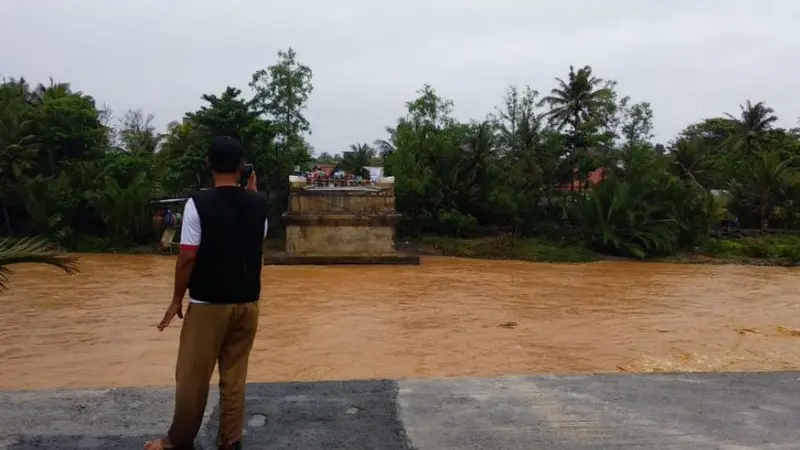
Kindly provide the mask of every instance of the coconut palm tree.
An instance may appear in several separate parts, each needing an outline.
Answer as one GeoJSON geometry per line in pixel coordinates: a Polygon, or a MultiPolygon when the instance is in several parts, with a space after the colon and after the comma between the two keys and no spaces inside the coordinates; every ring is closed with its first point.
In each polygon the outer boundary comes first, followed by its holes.
{"type": "Polygon", "coordinates": [[[72,94],[81,96],[84,94],[80,91],[72,93],[71,89],[71,85],[68,83],[55,82],[52,77],[51,77],[47,86],[41,83],[30,93],[34,104],[40,104],[46,100],[51,99],[51,100],[64,98],[72,94]]]}
{"type": "Polygon", "coordinates": [[[551,110],[545,114],[553,125],[560,130],[569,125],[576,133],[580,133],[581,125],[591,120],[595,111],[606,94],[607,89],[601,87],[604,83],[603,79],[593,76],[591,66],[586,66],[575,72],[574,67],[570,66],[570,71],[567,81],[556,77],[558,87],[552,89],[550,95],[543,98],[542,103],[549,105],[551,110]]]}
{"type": "Polygon", "coordinates": [[[7,287],[8,280],[8,276],[13,273],[9,266],[13,264],[24,263],[46,264],[54,266],[62,270],[69,275],[77,273],[77,260],[56,250],[49,242],[39,238],[25,238],[17,240],[13,240],[9,238],[0,239],[0,293],[7,287]]]}
{"type": "Polygon", "coordinates": [[[742,149],[749,154],[753,153],[760,150],[759,145],[763,137],[766,133],[779,118],[774,114],[774,109],[767,106],[762,101],[752,105],[751,100],[747,100],[745,105],[740,105],[740,113],[739,118],[726,113],[726,115],[734,126],[735,130],[734,134],[724,142],[732,150],[738,150],[742,149]]]}
{"type": "Polygon", "coordinates": [[[610,94],[609,89],[603,87],[605,81],[592,75],[592,70],[590,66],[585,66],[576,72],[571,65],[567,81],[556,77],[558,86],[551,90],[550,95],[543,98],[541,104],[549,105],[550,109],[545,115],[548,119],[551,125],[560,130],[569,125],[573,131],[571,147],[569,158],[573,173],[572,177],[571,190],[574,190],[574,179],[580,164],[580,150],[585,150],[586,146],[583,137],[583,133],[586,124],[591,123],[603,101],[608,98],[610,94]]]}

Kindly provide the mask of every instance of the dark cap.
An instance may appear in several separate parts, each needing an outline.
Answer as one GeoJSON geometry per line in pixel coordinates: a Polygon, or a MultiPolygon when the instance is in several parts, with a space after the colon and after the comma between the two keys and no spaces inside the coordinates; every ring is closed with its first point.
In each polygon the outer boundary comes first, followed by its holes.
{"type": "Polygon", "coordinates": [[[243,147],[239,141],[229,136],[214,136],[211,141],[208,153],[209,159],[214,160],[225,160],[242,159],[244,156],[244,151],[243,147]]]}

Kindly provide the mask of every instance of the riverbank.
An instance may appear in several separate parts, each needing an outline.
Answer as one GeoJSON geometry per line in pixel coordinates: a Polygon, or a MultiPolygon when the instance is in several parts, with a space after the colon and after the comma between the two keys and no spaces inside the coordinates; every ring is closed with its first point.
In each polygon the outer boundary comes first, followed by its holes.
{"type": "MultiPolygon", "coordinates": [[[[502,237],[473,238],[469,239],[438,236],[428,236],[418,239],[398,242],[398,250],[425,255],[453,256],[483,259],[499,259],[562,263],[589,262],[603,260],[619,260],[623,258],[600,254],[580,244],[556,242],[540,238],[531,238],[517,239],[502,237]]],[[[645,261],[697,264],[731,264],[765,266],[794,266],[800,264],[800,236],[765,235],[757,237],[749,236],[745,237],[711,238],[707,244],[692,251],[665,257],[650,258],[645,261]]]]}
{"type": "Polygon", "coordinates": [[[583,246],[572,244],[563,244],[538,238],[517,239],[502,237],[464,238],[457,238],[442,236],[427,236],[417,239],[398,241],[397,246],[398,250],[421,255],[449,256],[482,259],[513,260],[569,263],[588,262],[613,258],[594,252],[583,246]]]}
{"type": "MultiPolygon", "coordinates": [[[[513,260],[560,263],[573,263],[627,259],[598,253],[579,243],[560,242],[539,237],[517,239],[505,234],[497,237],[461,238],[442,236],[426,236],[419,238],[398,238],[397,249],[402,252],[422,256],[448,256],[494,260],[513,260]]],[[[649,258],[645,261],[666,262],[688,264],[732,264],[762,266],[800,266],[800,235],[762,234],[751,233],[747,234],[732,234],[709,239],[706,244],[691,251],[669,256],[649,258]]],[[[158,252],[156,244],[131,247],[119,247],[101,239],[85,239],[65,250],[76,253],[146,254],[158,252]]],[[[284,249],[284,240],[271,238],[265,243],[265,248],[278,251],[284,249]]]]}

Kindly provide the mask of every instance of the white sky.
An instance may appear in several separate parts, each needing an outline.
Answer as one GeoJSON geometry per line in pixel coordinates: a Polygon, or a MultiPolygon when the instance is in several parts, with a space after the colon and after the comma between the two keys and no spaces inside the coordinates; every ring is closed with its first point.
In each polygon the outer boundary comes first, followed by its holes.
{"type": "Polygon", "coordinates": [[[99,105],[108,104],[118,116],[130,108],[154,113],[159,127],[202,105],[200,94],[219,93],[229,84],[248,92],[250,74],[275,62],[277,49],[292,46],[314,73],[314,89],[307,113],[313,132],[310,141],[317,151],[340,152],[353,143],[385,138],[384,129],[404,113],[404,105],[424,83],[431,83],[441,95],[454,99],[459,118],[482,118],[500,104],[507,84],[528,84],[546,94],[554,85],[553,77],[565,77],[569,66],[591,65],[598,77],[618,80],[620,93],[654,105],[657,141],[667,141],[688,123],[726,112],[736,113],[744,100],[763,101],[775,108],[783,126],[794,126],[800,113],[800,0],[767,0],[760,2],[737,0],[547,0],[339,0],[299,0],[283,2],[263,0],[0,0],[0,75],[26,78],[32,83],[45,82],[51,76],[95,97],[99,105]]]}

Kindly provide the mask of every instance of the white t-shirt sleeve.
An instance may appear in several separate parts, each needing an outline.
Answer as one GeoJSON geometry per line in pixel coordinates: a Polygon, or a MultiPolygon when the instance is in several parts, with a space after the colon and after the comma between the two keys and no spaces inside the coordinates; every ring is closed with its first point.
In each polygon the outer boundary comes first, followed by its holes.
{"type": "MultiPolygon", "coordinates": [[[[202,233],[200,219],[195,205],[192,199],[189,199],[184,208],[183,218],[181,230],[180,244],[187,246],[199,246],[200,244],[202,233]]],[[[268,231],[268,220],[265,220],[264,227],[264,237],[266,238],[268,231]]]]}
{"type": "Polygon", "coordinates": [[[181,230],[181,235],[180,244],[183,246],[191,246],[195,247],[200,245],[202,232],[201,231],[201,222],[195,205],[193,199],[189,199],[185,205],[181,230]]]}

